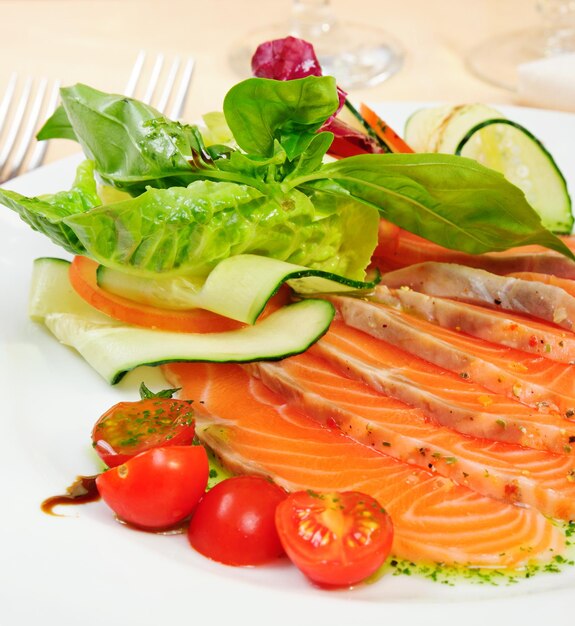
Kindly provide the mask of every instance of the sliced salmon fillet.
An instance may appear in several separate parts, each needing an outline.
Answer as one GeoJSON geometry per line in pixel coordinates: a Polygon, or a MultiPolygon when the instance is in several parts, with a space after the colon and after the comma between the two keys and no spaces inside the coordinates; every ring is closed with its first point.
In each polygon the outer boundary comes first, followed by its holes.
{"type": "Polygon", "coordinates": [[[442,297],[436,297],[408,289],[391,289],[381,284],[374,291],[372,299],[387,306],[421,318],[445,328],[454,330],[495,343],[564,363],[571,364],[575,363],[575,334],[571,332],[520,314],[491,309],[442,297]]]}
{"type": "Polygon", "coordinates": [[[495,393],[471,381],[466,381],[456,374],[435,365],[386,342],[339,322],[333,322],[330,330],[311,350],[327,359],[347,376],[360,380],[377,391],[419,408],[437,423],[467,435],[515,444],[561,454],[575,452],[575,425],[556,414],[543,414],[508,397],[495,393]]]}
{"type": "Polygon", "coordinates": [[[564,278],[560,278],[553,275],[534,272],[517,272],[509,274],[509,276],[526,280],[535,281],[554,286],[559,287],[571,295],[575,297],[575,280],[564,278]]]}
{"type": "Polygon", "coordinates": [[[307,353],[278,362],[260,362],[248,366],[269,388],[279,393],[308,416],[324,425],[336,424],[350,438],[375,450],[409,464],[430,470],[485,495],[515,504],[519,503],[531,506],[552,517],[566,520],[575,519],[575,460],[571,457],[463,435],[427,419],[423,412],[406,404],[376,392],[362,382],[347,379],[324,359],[307,353]]]}
{"type": "Polygon", "coordinates": [[[382,278],[382,284],[392,288],[406,287],[428,295],[451,298],[498,309],[511,311],[531,316],[571,330],[575,322],[575,297],[557,285],[531,280],[525,280],[511,276],[501,276],[485,270],[452,263],[426,262],[406,267],[386,274],[382,278]]]}
{"type": "MultiPolygon", "coordinates": [[[[536,245],[525,246],[504,251],[474,255],[446,248],[392,225],[382,219],[380,223],[378,243],[373,255],[373,262],[376,267],[386,271],[428,261],[435,261],[462,264],[471,267],[478,267],[497,274],[507,274],[526,271],[544,273],[575,280],[575,262],[558,253],[536,245]]],[[[570,250],[575,250],[575,239],[571,237],[560,237],[570,250]]]]}
{"type": "MultiPolygon", "coordinates": [[[[431,323],[380,304],[347,297],[331,296],[330,300],[337,306],[345,322],[350,325],[437,365],[458,374],[462,379],[476,382],[496,393],[500,393],[542,411],[557,411],[567,418],[575,418],[575,367],[467,336],[452,330],[441,328],[431,323]]],[[[568,419],[564,419],[565,427],[569,424],[568,419]]]]}
{"type": "Polygon", "coordinates": [[[414,561],[466,565],[474,567],[520,567],[530,560],[544,561],[564,551],[565,539],[559,529],[537,511],[500,502],[479,494],[463,486],[380,454],[350,440],[337,431],[322,427],[302,414],[236,365],[176,363],[163,366],[163,370],[171,385],[182,387],[181,396],[195,400],[197,436],[213,449],[228,466],[237,471],[267,475],[287,489],[342,490],[359,490],[375,496],[392,516],[395,528],[393,549],[396,556],[414,561]]]}

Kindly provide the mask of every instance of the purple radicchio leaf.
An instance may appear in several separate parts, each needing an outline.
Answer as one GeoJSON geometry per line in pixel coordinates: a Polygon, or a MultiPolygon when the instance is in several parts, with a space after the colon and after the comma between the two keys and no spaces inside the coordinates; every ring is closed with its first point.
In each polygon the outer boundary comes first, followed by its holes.
{"type": "MultiPolygon", "coordinates": [[[[323,71],[314,50],[313,45],[306,41],[292,36],[281,39],[277,39],[260,44],[253,55],[251,64],[253,76],[278,80],[287,80],[303,78],[310,75],[321,76],[323,71]]],[[[343,106],[347,95],[345,91],[338,87],[339,106],[336,115],[343,106]]]]}
{"type": "MultiPolygon", "coordinates": [[[[310,75],[317,76],[322,76],[322,69],[312,44],[307,41],[291,36],[285,38],[273,40],[260,44],[253,55],[251,63],[253,76],[277,80],[287,80],[303,78],[310,75]]],[[[332,132],[336,138],[332,147],[335,151],[343,156],[368,152],[383,152],[382,148],[378,141],[366,134],[358,131],[336,117],[344,105],[348,94],[337,86],[339,102],[339,106],[335,114],[328,119],[320,130],[332,132]]]]}

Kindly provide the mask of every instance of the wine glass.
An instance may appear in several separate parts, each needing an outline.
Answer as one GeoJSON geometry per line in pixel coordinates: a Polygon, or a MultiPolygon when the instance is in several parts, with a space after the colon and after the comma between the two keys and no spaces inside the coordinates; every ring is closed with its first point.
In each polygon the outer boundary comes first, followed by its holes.
{"type": "Polygon", "coordinates": [[[541,22],[534,28],[503,34],[484,41],[471,51],[466,60],[468,68],[482,80],[503,88],[514,91],[517,87],[517,68],[521,64],[557,54],[575,51],[575,0],[537,0],[536,6],[541,22]]]}
{"type": "Polygon", "coordinates": [[[339,85],[345,89],[369,87],[385,80],[394,74],[401,68],[404,57],[402,46],[390,35],[375,27],[365,25],[342,23],[338,21],[332,9],[330,0],[292,0],[291,17],[284,23],[274,25],[249,34],[232,49],[230,60],[233,68],[241,75],[250,75],[251,58],[258,45],[266,41],[282,38],[291,35],[312,43],[324,74],[335,76],[339,85]]]}

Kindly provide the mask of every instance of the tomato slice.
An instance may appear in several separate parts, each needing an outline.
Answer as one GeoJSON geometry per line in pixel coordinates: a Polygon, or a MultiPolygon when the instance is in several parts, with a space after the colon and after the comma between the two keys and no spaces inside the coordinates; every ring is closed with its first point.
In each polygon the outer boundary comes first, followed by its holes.
{"type": "Polygon", "coordinates": [[[69,276],[72,287],[82,298],[95,308],[115,319],[135,325],[177,332],[193,332],[202,333],[234,330],[246,326],[244,324],[202,309],[193,309],[182,311],[170,310],[139,303],[106,291],[97,284],[97,273],[98,263],[86,257],[76,256],[70,265],[69,276]]]}
{"type": "Polygon", "coordinates": [[[393,536],[393,526],[390,517],[374,498],[365,494],[353,491],[338,493],[317,493],[310,491],[299,491],[291,494],[278,505],[276,512],[276,525],[280,539],[289,558],[311,580],[319,585],[340,587],[355,585],[374,573],[382,566],[390,552],[393,536]]]}
{"type": "Polygon", "coordinates": [[[99,475],[96,479],[97,488],[103,500],[115,512],[119,519],[137,527],[148,530],[163,530],[176,526],[190,516],[205,491],[209,472],[207,453],[203,447],[198,445],[189,446],[173,446],[148,450],[126,462],[99,475]]]}
{"type": "Polygon", "coordinates": [[[275,513],[277,505],[285,499],[287,495],[285,491],[265,478],[254,476],[236,476],[220,482],[207,492],[199,504],[190,522],[188,536],[191,546],[206,557],[225,564],[238,566],[255,565],[271,561],[284,554],[275,525],[275,513]]]}
{"type": "Polygon", "coordinates": [[[122,464],[143,451],[160,446],[187,445],[192,443],[195,432],[195,424],[190,401],[163,397],[151,397],[135,401],[118,403],[105,412],[94,425],[92,433],[92,445],[104,463],[109,467],[114,467],[122,464]]]}

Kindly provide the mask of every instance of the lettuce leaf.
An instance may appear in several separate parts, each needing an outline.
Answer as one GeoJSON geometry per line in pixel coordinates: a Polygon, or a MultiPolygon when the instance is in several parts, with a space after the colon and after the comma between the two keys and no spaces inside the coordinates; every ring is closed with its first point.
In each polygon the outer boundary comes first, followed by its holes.
{"type": "Polygon", "coordinates": [[[40,232],[47,236],[55,243],[73,254],[82,254],[86,252],[73,229],[64,222],[66,218],[76,214],[81,214],[101,204],[94,175],[94,164],[90,161],[85,161],[78,167],[75,180],[70,190],[33,198],[29,198],[11,190],[0,189],[0,203],[4,204],[19,214],[22,219],[35,230],[40,232]]]}
{"type": "Polygon", "coordinates": [[[87,254],[106,266],[141,275],[175,275],[180,274],[204,276],[223,259],[239,254],[249,253],[267,256],[361,280],[376,243],[378,212],[374,209],[358,208],[351,198],[337,198],[316,191],[311,198],[296,189],[276,197],[266,196],[253,188],[228,182],[195,181],[186,188],[149,189],[139,197],[73,214],[64,219],[65,225],[75,233],[87,254]]]}

